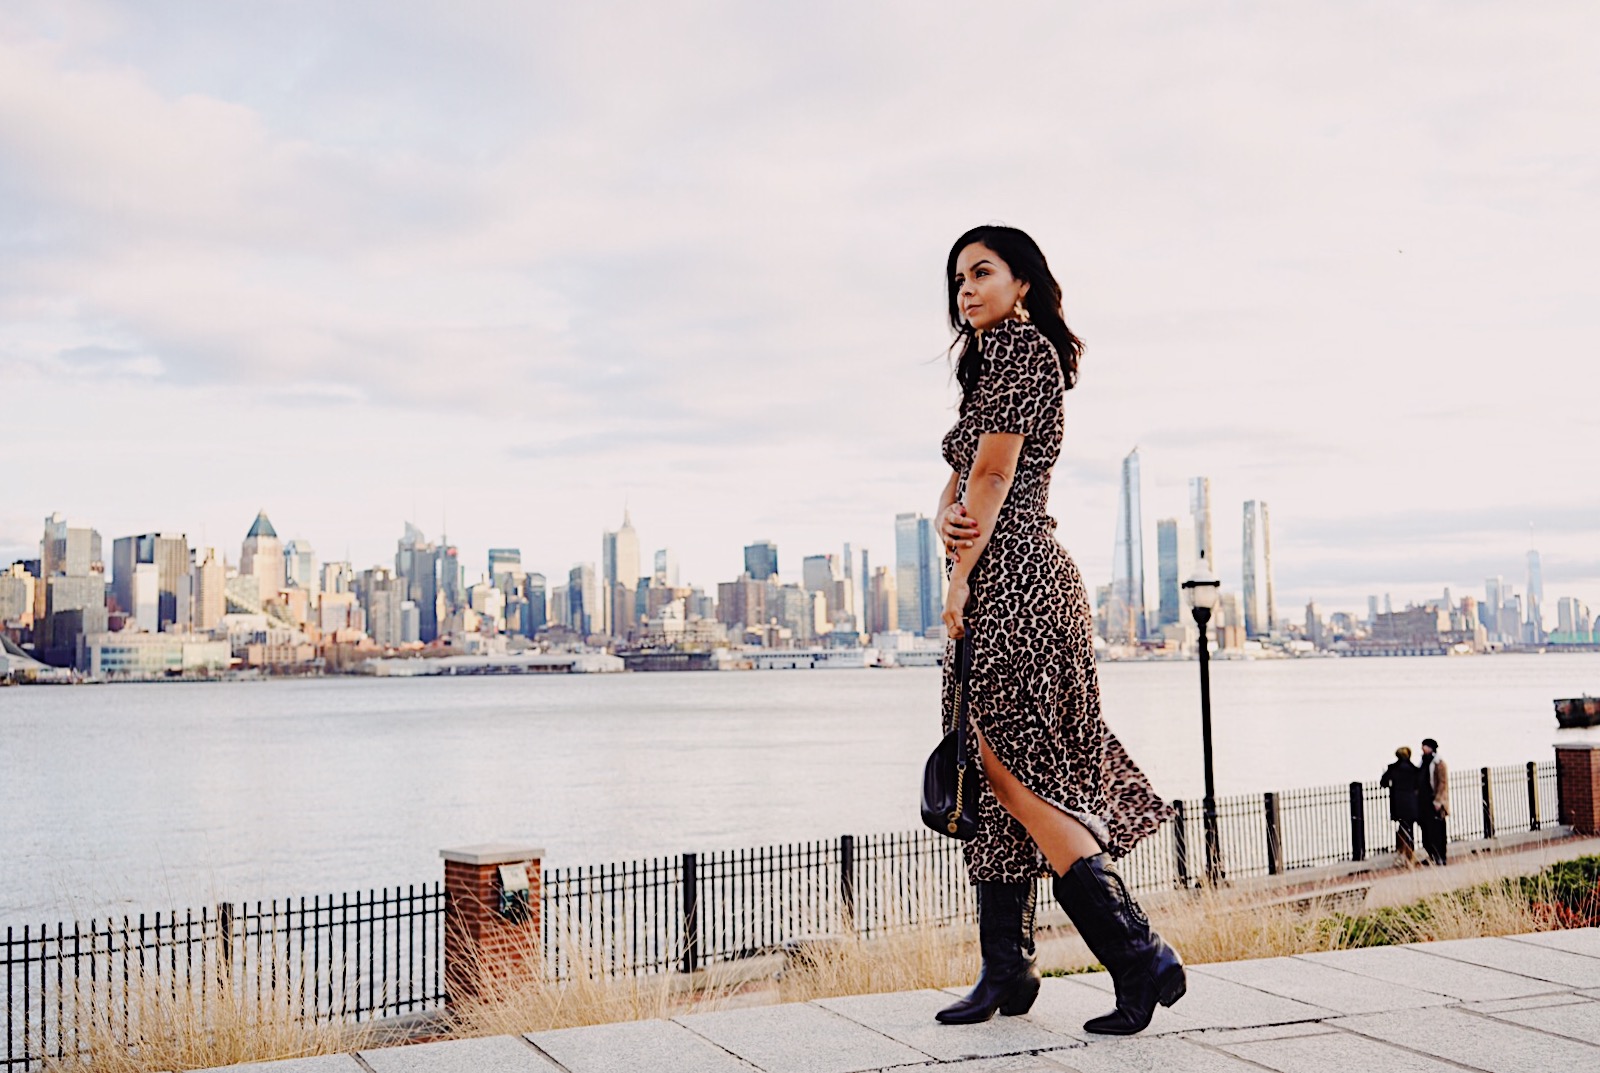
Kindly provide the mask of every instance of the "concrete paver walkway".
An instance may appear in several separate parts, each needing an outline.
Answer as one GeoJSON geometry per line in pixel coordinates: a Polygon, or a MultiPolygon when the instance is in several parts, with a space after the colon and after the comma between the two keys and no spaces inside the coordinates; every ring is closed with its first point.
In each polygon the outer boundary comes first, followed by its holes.
{"type": "Polygon", "coordinates": [[[387,1048],[346,1055],[231,1067],[229,1073],[695,1073],[862,1073],[885,1070],[949,1073],[1244,1073],[1266,1069],[1287,1073],[1439,1073],[1465,1069],[1499,1073],[1600,1071],[1600,928],[1386,947],[1191,967],[1189,993],[1173,1010],[1160,1010],[1145,1034],[1122,1040],[1083,1033],[1082,1020],[1110,1009],[1111,983],[1103,973],[1047,979],[1031,1014],[975,1026],[941,1027],[931,1017],[951,996],[934,990],[847,997],[528,1034],[387,1048]]]}

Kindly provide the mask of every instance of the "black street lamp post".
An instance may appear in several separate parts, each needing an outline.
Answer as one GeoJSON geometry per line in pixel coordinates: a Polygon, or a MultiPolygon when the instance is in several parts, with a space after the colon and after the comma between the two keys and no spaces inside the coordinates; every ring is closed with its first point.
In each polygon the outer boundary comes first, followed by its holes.
{"type": "Polygon", "coordinates": [[[1215,886],[1223,877],[1214,782],[1209,670],[1208,624],[1219,595],[1220,583],[1202,556],[1194,576],[1181,584],[1191,603],[1193,616],[1199,629],[1199,656],[1205,792],[1203,804],[1203,816],[1206,857],[1206,874],[1208,883],[1215,886]]]}

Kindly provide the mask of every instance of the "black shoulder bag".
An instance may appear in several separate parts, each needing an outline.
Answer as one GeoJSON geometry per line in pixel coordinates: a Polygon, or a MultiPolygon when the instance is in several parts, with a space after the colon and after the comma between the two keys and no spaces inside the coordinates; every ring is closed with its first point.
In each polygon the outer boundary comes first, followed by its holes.
{"type": "Polygon", "coordinates": [[[971,650],[965,637],[955,642],[956,678],[956,727],[946,735],[929,757],[925,765],[921,799],[921,812],[924,823],[936,832],[965,841],[974,837],[978,829],[978,766],[970,761],[967,748],[968,728],[968,683],[971,667],[971,650]]]}

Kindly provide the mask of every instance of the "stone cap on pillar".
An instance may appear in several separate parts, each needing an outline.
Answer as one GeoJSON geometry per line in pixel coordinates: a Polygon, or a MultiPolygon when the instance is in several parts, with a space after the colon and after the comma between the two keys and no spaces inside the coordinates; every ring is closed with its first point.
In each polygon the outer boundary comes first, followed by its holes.
{"type": "Polygon", "coordinates": [[[440,850],[440,857],[447,861],[476,866],[488,866],[544,859],[545,849],[509,842],[493,842],[440,850]]]}

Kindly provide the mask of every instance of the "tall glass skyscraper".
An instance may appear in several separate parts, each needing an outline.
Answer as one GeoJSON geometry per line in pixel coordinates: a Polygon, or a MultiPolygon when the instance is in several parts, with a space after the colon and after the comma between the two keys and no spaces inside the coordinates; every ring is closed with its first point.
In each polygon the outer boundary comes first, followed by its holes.
{"type": "Polygon", "coordinates": [[[941,623],[946,587],[942,553],[933,520],[918,513],[901,513],[895,519],[896,555],[896,584],[898,628],[921,634],[941,623]]]}
{"type": "Polygon", "coordinates": [[[1244,502],[1243,511],[1243,535],[1242,554],[1243,572],[1242,597],[1245,634],[1248,639],[1255,639],[1263,633],[1258,592],[1257,561],[1257,501],[1244,502]]]}
{"type": "Polygon", "coordinates": [[[1158,601],[1157,626],[1162,627],[1179,623],[1183,617],[1182,582],[1186,574],[1192,572],[1194,565],[1193,541],[1190,529],[1177,518],[1160,519],[1156,524],[1158,551],[1158,601]]]}
{"type": "Polygon", "coordinates": [[[1218,572],[1213,535],[1209,477],[1194,477],[1189,480],[1190,500],[1190,510],[1195,539],[1195,556],[1204,559],[1214,575],[1218,572]]]}
{"type": "Polygon", "coordinates": [[[1121,486],[1113,564],[1112,591],[1105,636],[1109,642],[1131,643],[1145,640],[1148,635],[1144,602],[1145,580],[1142,544],[1142,527],[1139,456],[1137,446],[1123,459],[1121,486]]]}

